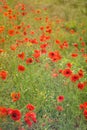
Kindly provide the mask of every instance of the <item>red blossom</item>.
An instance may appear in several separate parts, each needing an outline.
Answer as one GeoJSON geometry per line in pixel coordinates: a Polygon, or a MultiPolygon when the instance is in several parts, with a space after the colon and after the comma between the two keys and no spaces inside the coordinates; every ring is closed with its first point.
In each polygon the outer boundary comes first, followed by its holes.
{"type": "Polygon", "coordinates": [[[39,58],[41,54],[42,53],[38,50],[35,50],[33,55],[35,59],[36,58],[39,58]]]}
{"type": "Polygon", "coordinates": [[[28,126],[31,127],[33,122],[36,123],[37,122],[36,115],[34,112],[29,112],[25,114],[25,118],[24,119],[28,126]]]}
{"type": "Polygon", "coordinates": [[[25,71],[25,67],[23,65],[19,65],[18,67],[18,71],[21,72],[25,71]]]}
{"type": "Polygon", "coordinates": [[[81,78],[84,76],[84,73],[82,69],[80,69],[78,73],[80,79],[81,78]]]}
{"type": "Polygon", "coordinates": [[[61,95],[57,97],[57,101],[59,102],[63,102],[64,101],[64,97],[65,96],[61,95]]]}
{"type": "Polygon", "coordinates": [[[3,107],[0,106],[0,117],[4,117],[8,115],[7,110],[7,108],[3,107]]]}
{"type": "Polygon", "coordinates": [[[70,77],[72,73],[72,71],[68,68],[66,68],[66,69],[62,71],[62,74],[66,77],[70,77]]]}
{"type": "Polygon", "coordinates": [[[31,58],[27,58],[26,60],[26,64],[31,64],[33,61],[33,59],[31,58]]]}
{"type": "Polygon", "coordinates": [[[11,118],[15,121],[17,121],[21,119],[21,113],[18,109],[14,109],[13,111],[12,109],[10,116],[11,114],[11,118]]]}
{"type": "Polygon", "coordinates": [[[71,81],[73,82],[77,82],[75,81],[79,80],[79,75],[77,74],[72,74],[71,77],[71,81]]]}
{"type": "Polygon", "coordinates": [[[83,113],[85,118],[87,119],[87,109],[85,109],[83,113]]]}
{"type": "Polygon", "coordinates": [[[85,86],[85,84],[83,83],[78,83],[78,87],[81,91],[85,86]]]}
{"type": "Polygon", "coordinates": [[[55,108],[59,111],[63,111],[63,107],[62,106],[58,106],[55,108]]]}
{"type": "Polygon", "coordinates": [[[72,64],[70,62],[65,65],[70,68],[72,67],[72,64]]]}
{"type": "Polygon", "coordinates": [[[33,111],[35,108],[36,107],[31,104],[27,104],[26,108],[29,110],[33,111]]]}
{"type": "Polygon", "coordinates": [[[19,100],[20,98],[20,92],[12,92],[11,95],[12,101],[15,102],[19,100]]]}
{"type": "Polygon", "coordinates": [[[79,55],[77,53],[73,53],[70,55],[74,58],[75,58],[79,55]]]}
{"type": "Polygon", "coordinates": [[[61,60],[62,57],[61,56],[59,52],[57,51],[53,51],[55,52],[50,52],[48,53],[48,57],[52,59],[51,60],[54,62],[58,62],[56,61],[61,60]]]}
{"type": "Polygon", "coordinates": [[[25,57],[25,53],[23,52],[19,54],[18,53],[18,58],[22,59],[23,61],[25,57]]]}
{"type": "Polygon", "coordinates": [[[8,75],[7,71],[2,70],[1,72],[0,70],[0,77],[3,79],[1,80],[6,80],[6,79],[8,75]]]}
{"type": "Polygon", "coordinates": [[[12,29],[8,31],[8,33],[10,36],[14,36],[15,35],[15,31],[12,29]]]}

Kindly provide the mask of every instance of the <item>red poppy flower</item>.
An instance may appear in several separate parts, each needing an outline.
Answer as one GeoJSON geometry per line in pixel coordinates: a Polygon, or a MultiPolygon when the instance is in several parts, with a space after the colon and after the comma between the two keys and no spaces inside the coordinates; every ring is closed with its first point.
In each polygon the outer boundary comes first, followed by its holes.
{"type": "Polygon", "coordinates": [[[79,106],[80,110],[84,109],[84,105],[83,104],[79,104],[81,105],[79,106]]]}
{"type": "Polygon", "coordinates": [[[0,53],[6,52],[2,49],[0,49],[0,53]]]}
{"type": "Polygon", "coordinates": [[[7,110],[8,109],[4,107],[0,107],[0,117],[4,117],[8,115],[7,110]]]}
{"type": "Polygon", "coordinates": [[[7,108],[7,111],[8,115],[12,115],[11,114],[13,110],[12,108],[7,108]]]}
{"type": "Polygon", "coordinates": [[[29,127],[32,126],[33,121],[35,124],[37,122],[36,118],[36,114],[33,112],[29,112],[25,114],[25,118],[24,119],[26,123],[27,123],[29,127]]]}
{"type": "Polygon", "coordinates": [[[44,28],[43,25],[42,27],[41,25],[40,30],[42,30],[43,32],[44,28]]]}
{"type": "Polygon", "coordinates": [[[29,41],[33,44],[38,44],[38,43],[37,39],[32,39],[29,41]]]}
{"type": "Polygon", "coordinates": [[[35,50],[33,55],[35,59],[36,58],[39,58],[41,54],[42,53],[38,50],[35,50]]]}
{"type": "Polygon", "coordinates": [[[78,48],[78,44],[76,43],[74,43],[73,46],[77,48],[78,48]]]}
{"type": "Polygon", "coordinates": [[[73,53],[70,55],[74,58],[78,56],[78,54],[77,53],[73,53]]]}
{"type": "Polygon", "coordinates": [[[55,52],[49,52],[48,56],[50,57],[48,58],[53,58],[55,56],[55,52]]]}
{"type": "Polygon", "coordinates": [[[18,92],[19,93],[13,92],[11,94],[12,101],[15,102],[19,100],[20,98],[20,93],[18,92]]]}
{"type": "Polygon", "coordinates": [[[42,45],[41,43],[40,48],[44,49],[49,45],[46,43],[43,44],[42,45]]]}
{"type": "Polygon", "coordinates": [[[17,46],[18,45],[14,44],[10,46],[10,49],[14,51],[16,50],[17,46]]]}
{"type": "Polygon", "coordinates": [[[80,79],[81,78],[85,75],[84,74],[83,70],[80,69],[78,73],[80,79]]]}
{"type": "Polygon", "coordinates": [[[83,103],[84,109],[87,109],[87,102],[85,102],[83,103]]]}
{"type": "Polygon", "coordinates": [[[18,58],[22,59],[23,61],[25,57],[25,53],[23,52],[19,54],[18,53],[18,58]]]}
{"type": "Polygon", "coordinates": [[[79,80],[79,75],[77,74],[72,74],[71,77],[71,81],[73,82],[77,82],[75,81],[79,80]]]}
{"type": "Polygon", "coordinates": [[[63,107],[62,106],[58,106],[55,108],[59,111],[63,111],[63,107]]]}
{"type": "Polygon", "coordinates": [[[83,47],[84,46],[87,44],[84,42],[81,43],[83,47]]]}
{"type": "Polygon", "coordinates": [[[19,110],[15,109],[16,110],[12,110],[11,114],[11,118],[15,121],[17,121],[21,119],[21,112],[19,110]]]}
{"type": "Polygon", "coordinates": [[[57,39],[56,42],[56,44],[60,44],[61,43],[60,40],[57,39]]]}
{"type": "Polygon", "coordinates": [[[67,63],[66,66],[70,68],[72,67],[72,64],[71,63],[67,63]]]}
{"type": "Polygon", "coordinates": [[[41,49],[41,54],[46,54],[47,50],[46,52],[46,49],[41,49]]]}
{"type": "Polygon", "coordinates": [[[25,67],[23,65],[19,65],[18,67],[18,71],[22,72],[25,71],[25,67]]]}
{"type": "Polygon", "coordinates": [[[65,96],[61,95],[57,97],[57,101],[60,102],[64,101],[64,97],[65,96]]]}
{"type": "Polygon", "coordinates": [[[85,84],[83,83],[78,83],[78,88],[82,90],[85,86],[85,84]]]}
{"type": "Polygon", "coordinates": [[[1,72],[0,70],[0,77],[4,80],[6,80],[8,73],[6,71],[2,70],[1,72]]]}
{"type": "Polygon", "coordinates": [[[27,109],[32,111],[36,108],[31,104],[28,104],[26,107],[27,109]]]}
{"type": "Polygon", "coordinates": [[[61,56],[58,51],[54,51],[56,52],[49,52],[48,57],[52,59],[53,62],[57,62],[59,59],[60,61],[62,57],[61,56]]]}
{"type": "Polygon", "coordinates": [[[62,45],[64,49],[65,48],[68,48],[69,46],[69,45],[67,41],[64,41],[62,45]]]}
{"type": "Polygon", "coordinates": [[[0,26],[0,33],[2,33],[4,31],[5,27],[4,26],[0,26]]]}
{"type": "Polygon", "coordinates": [[[15,35],[15,31],[12,29],[8,31],[8,33],[10,36],[14,36],[15,35]]]}
{"type": "Polygon", "coordinates": [[[85,118],[87,119],[87,109],[85,109],[83,113],[85,118]]]}
{"type": "Polygon", "coordinates": [[[64,71],[61,69],[59,69],[58,72],[61,73],[64,71]]]}
{"type": "Polygon", "coordinates": [[[58,73],[54,73],[53,72],[52,77],[56,78],[54,77],[58,77],[58,73]]]}
{"type": "Polygon", "coordinates": [[[72,72],[69,68],[66,68],[66,69],[62,71],[62,74],[66,77],[67,77],[71,76],[72,72]]]}
{"type": "Polygon", "coordinates": [[[27,60],[26,58],[26,64],[30,64],[34,61],[33,60],[32,58],[28,58],[27,60]]]}

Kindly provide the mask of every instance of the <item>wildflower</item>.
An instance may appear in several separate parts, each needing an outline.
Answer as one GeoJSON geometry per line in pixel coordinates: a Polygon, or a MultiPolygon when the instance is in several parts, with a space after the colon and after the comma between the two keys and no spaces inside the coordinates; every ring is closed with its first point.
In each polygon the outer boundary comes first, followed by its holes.
{"type": "Polygon", "coordinates": [[[7,110],[5,107],[0,107],[0,117],[4,117],[8,115],[7,110]]]}
{"type": "Polygon", "coordinates": [[[22,59],[23,61],[25,57],[25,53],[23,52],[19,54],[18,53],[18,58],[22,59]]]}
{"type": "Polygon", "coordinates": [[[4,31],[5,27],[4,26],[0,26],[0,33],[2,33],[4,31]]]}
{"type": "Polygon", "coordinates": [[[32,58],[28,58],[27,60],[26,58],[26,64],[30,64],[34,61],[33,60],[32,58]]]}
{"type": "Polygon", "coordinates": [[[54,73],[53,72],[52,77],[56,78],[54,77],[58,77],[58,73],[54,73]]]}
{"type": "Polygon", "coordinates": [[[71,81],[73,82],[77,82],[75,81],[79,80],[79,75],[77,74],[72,74],[71,77],[71,81]]]}
{"type": "Polygon", "coordinates": [[[74,58],[75,58],[79,55],[77,53],[73,53],[70,55],[74,58]]]}
{"type": "Polygon", "coordinates": [[[17,46],[18,45],[14,44],[10,46],[10,49],[14,51],[16,50],[17,46]]]}
{"type": "Polygon", "coordinates": [[[67,63],[66,66],[70,68],[72,67],[72,64],[71,63],[67,63]]]}
{"type": "Polygon", "coordinates": [[[43,44],[42,45],[41,43],[40,48],[44,49],[49,45],[46,43],[43,44]]]}
{"type": "Polygon", "coordinates": [[[6,52],[2,49],[0,49],[0,53],[6,52]]]}
{"type": "Polygon", "coordinates": [[[15,31],[12,29],[8,31],[8,33],[10,36],[14,36],[15,35],[15,31]]]}
{"type": "Polygon", "coordinates": [[[69,68],[66,68],[66,69],[62,71],[62,74],[66,77],[67,77],[71,76],[72,72],[69,68]]]}
{"type": "Polygon", "coordinates": [[[12,101],[15,102],[19,100],[20,98],[20,93],[18,92],[19,93],[13,92],[11,94],[12,101]]]}
{"type": "Polygon", "coordinates": [[[83,45],[81,46],[86,46],[86,43],[84,42],[80,43],[83,45]]]}
{"type": "Polygon", "coordinates": [[[76,43],[74,43],[73,46],[77,48],[78,48],[78,44],[76,43]]]}
{"type": "Polygon", "coordinates": [[[65,96],[61,95],[57,97],[57,101],[60,102],[64,101],[64,97],[65,96]]]}
{"type": "Polygon", "coordinates": [[[50,57],[48,58],[53,58],[55,56],[55,52],[49,52],[48,56],[50,57]]]}
{"type": "Polygon", "coordinates": [[[80,69],[78,73],[80,79],[81,78],[84,76],[84,73],[82,69],[80,69]]]}
{"type": "Polygon", "coordinates": [[[85,102],[83,103],[84,109],[87,109],[87,102],[85,102]]]}
{"type": "Polygon", "coordinates": [[[79,105],[80,110],[84,109],[84,105],[82,104],[79,105]]]}
{"type": "Polygon", "coordinates": [[[56,44],[60,44],[61,43],[60,40],[57,39],[56,42],[56,44]]]}
{"type": "Polygon", "coordinates": [[[87,109],[85,109],[83,113],[85,118],[87,119],[87,109]]]}
{"type": "Polygon", "coordinates": [[[39,58],[41,54],[42,53],[38,50],[35,50],[33,55],[35,59],[36,58],[39,58]]]}
{"type": "Polygon", "coordinates": [[[9,116],[12,112],[14,110],[11,108],[7,108],[7,112],[9,116]]]}
{"type": "Polygon", "coordinates": [[[25,67],[23,65],[19,65],[18,67],[18,71],[22,72],[25,71],[25,67]]]}
{"type": "Polygon", "coordinates": [[[17,109],[13,109],[15,110],[12,110],[11,114],[10,114],[12,119],[15,121],[17,121],[21,119],[21,112],[17,109]]]}
{"type": "Polygon", "coordinates": [[[29,112],[25,114],[25,118],[24,119],[26,123],[27,123],[29,127],[32,126],[33,121],[35,124],[37,122],[36,118],[36,114],[33,112],[29,112]]]}
{"type": "Polygon", "coordinates": [[[85,84],[83,83],[78,83],[78,87],[81,91],[85,86],[85,84]]]}
{"type": "Polygon", "coordinates": [[[46,54],[47,50],[46,52],[46,49],[41,49],[41,54],[46,54]]]}
{"type": "Polygon", "coordinates": [[[65,48],[68,48],[69,46],[69,45],[67,41],[64,41],[62,45],[64,49],[65,48]]]}
{"type": "Polygon", "coordinates": [[[48,57],[52,59],[53,62],[57,62],[59,59],[60,61],[62,57],[61,56],[59,53],[60,52],[54,51],[56,52],[49,52],[48,57]]]}
{"type": "Polygon", "coordinates": [[[29,110],[31,110],[31,111],[35,109],[35,107],[31,104],[27,104],[26,108],[29,110]]]}
{"type": "Polygon", "coordinates": [[[1,80],[6,80],[8,73],[6,71],[2,70],[1,72],[0,70],[0,77],[3,79],[1,80]]]}
{"type": "Polygon", "coordinates": [[[63,107],[62,106],[58,106],[55,108],[59,111],[63,111],[63,107]]]}

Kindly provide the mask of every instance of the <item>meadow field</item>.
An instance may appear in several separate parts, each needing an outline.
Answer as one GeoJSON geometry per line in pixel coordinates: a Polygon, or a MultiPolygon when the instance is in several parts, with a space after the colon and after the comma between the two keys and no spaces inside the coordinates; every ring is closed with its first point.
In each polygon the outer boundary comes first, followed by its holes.
{"type": "Polygon", "coordinates": [[[87,1],[85,0],[0,0],[0,130],[87,130],[87,1]]]}

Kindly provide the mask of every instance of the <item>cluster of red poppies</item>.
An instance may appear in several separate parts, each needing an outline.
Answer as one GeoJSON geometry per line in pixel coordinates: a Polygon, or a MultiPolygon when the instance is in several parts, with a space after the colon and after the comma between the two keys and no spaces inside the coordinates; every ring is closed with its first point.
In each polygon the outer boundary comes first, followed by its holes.
{"type": "MultiPolygon", "coordinates": [[[[20,121],[21,123],[22,114],[20,110],[16,109],[1,107],[0,108],[0,117],[3,118],[9,116],[10,116],[12,120],[16,121],[20,121]]],[[[27,106],[26,107],[28,111],[25,113],[24,120],[27,124],[29,127],[32,126],[33,121],[35,124],[37,121],[36,117],[36,113],[34,111],[35,107],[31,104],[27,104],[27,106]]]]}

